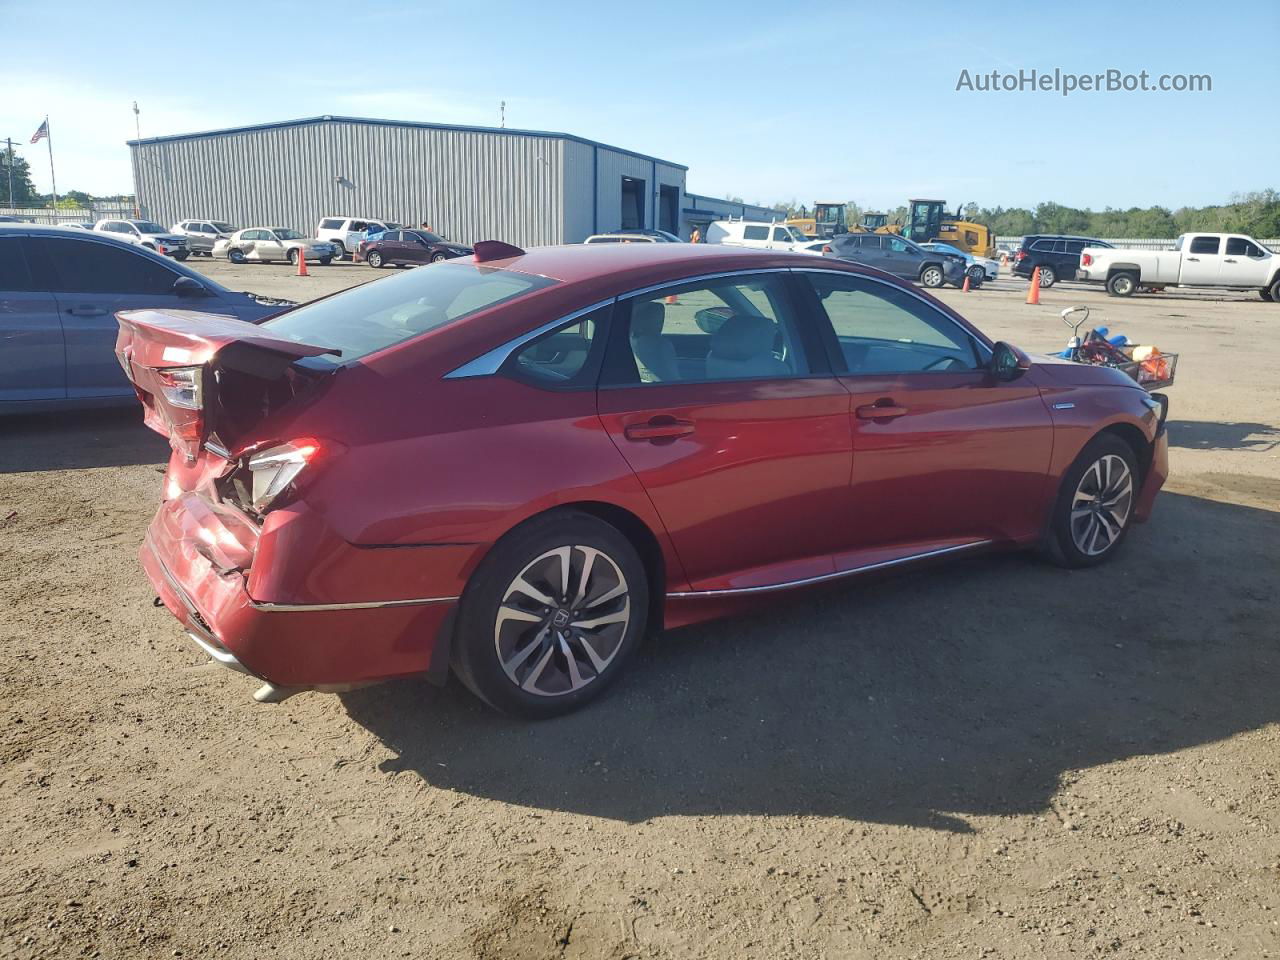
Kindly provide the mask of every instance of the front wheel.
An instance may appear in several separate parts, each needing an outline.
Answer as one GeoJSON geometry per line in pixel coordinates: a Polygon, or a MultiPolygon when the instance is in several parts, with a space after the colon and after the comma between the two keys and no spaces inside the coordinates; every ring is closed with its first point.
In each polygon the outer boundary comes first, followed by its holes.
{"type": "Polygon", "coordinates": [[[967,273],[972,285],[978,284],[982,282],[986,279],[986,273],[984,268],[980,265],[975,265],[969,267],[967,273]]]}
{"type": "Polygon", "coordinates": [[[438,252],[430,258],[430,262],[435,263],[439,263],[449,258],[443,252],[438,252]]]}
{"type": "Polygon", "coordinates": [[[1264,291],[1264,299],[1274,302],[1280,302],[1280,277],[1277,277],[1268,290],[1264,291]]]}
{"type": "Polygon", "coordinates": [[[1136,291],[1138,284],[1138,278],[1136,274],[1127,271],[1115,273],[1108,278],[1105,285],[1108,294],[1119,297],[1130,297],[1136,291]]]}
{"type": "Polygon", "coordinates": [[[1130,445],[1113,434],[1102,434],[1090,441],[1065,474],[1049,530],[1051,553],[1062,565],[1073,568],[1093,566],[1107,561],[1121,544],[1130,527],[1139,481],[1137,460],[1130,445]]]}
{"type": "Polygon", "coordinates": [[[930,265],[923,268],[919,276],[920,283],[927,288],[937,288],[942,286],[945,280],[945,276],[941,267],[930,265]]]}
{"type": "Polygon", "coordinates": [[[324,256],[326,257],[320,257],[319,260],[320,265],[325,266],[330,265],[332,261],[332,257],[324,256]]]}
{"type": "Polygon", "coordinates": [[[246,256],[243,251],[236,248],[231,248],[227,255],[230,262],[236,264],[242,264],[246,262],[246,256]]]}
{"type": "Polygon", "coordinates": [[[452,656],[455,673],[477,696],[501,711],[535,720],[571,712],[602,693],[615,680],[645,633],[650,585],[636,548],[616,528],[592,516],[574,511],[560,511],[531,521],[501,539],[470,580],[460,605],[452,656]]]}
{"type": "Polygon", "coordinates": [[[288,251],[287,256],[287,260],[290,265],[296,267],[301,253],[295,248],[288,251]]]}
{"type": "Polygon", "coordinates": [[[365,258],[365,259],[369,266],[373,268],[382,268],[384,261],[383,256],[377,251],[370,251],[365,258]]]}

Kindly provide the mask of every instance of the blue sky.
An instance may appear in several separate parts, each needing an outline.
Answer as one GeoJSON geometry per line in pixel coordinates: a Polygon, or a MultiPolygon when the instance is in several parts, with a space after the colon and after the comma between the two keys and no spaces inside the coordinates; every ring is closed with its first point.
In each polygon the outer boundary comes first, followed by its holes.
{"type": "Polygon", "coordinates": [[[108,193],[132,189],[126,140],[134,135],[133,101],[140,105],[143,137],[327,114],[493,125],[505,99],[508,126],[569,132],[687,164],[689,191],[764,201],[854,200],[866,207],[892,207],[915,195],[1014,207],[1049,200],[1077,206],[1198,205],[1222,201],[1234,192],[1280,186],[1275,63],[1280,31],[1280,3],[1242,1],[1223,8],[1152,3],[853,3],[651,2],[643,3],[294,2],[146,4],[60,0],[56,20],[42,4],[0,0],[1,32],[25,40],[8,45],[0,66],[0,135],[20,141],[42,191],[50,185],[45,147],[26,144],[47,111],[51,119],[59,187],[108,193]],[[959,74],[1056,68],[1081,74],[1105,71],[1211,74],[1210,93],[957,93],[959,74]]]}

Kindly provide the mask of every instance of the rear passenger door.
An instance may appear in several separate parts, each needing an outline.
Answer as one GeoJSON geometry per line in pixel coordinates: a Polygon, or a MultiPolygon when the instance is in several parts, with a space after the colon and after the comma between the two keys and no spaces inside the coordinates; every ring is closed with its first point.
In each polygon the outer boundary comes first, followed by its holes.
{"type": "Polygon", "coordinates": [[[1182,259],[1180,283],[1187,284],[1214,285],[1218,283],[1222,265],[1221,244],[1222,237],[1211,235],[1195,235],[1190,238],[1182,259]]]}
{"type": "Polygon", "coordinates": [[[28,267],[25,249],[31,241],[28,237],[0,236],[0,402],[61,399],[66,397],[65,364],[62,330],[55,296],[33,277],[28,267]]]}
{"type": "Polygon", "coordinates": [[[127,396],[133,392],[114,354],[118,326],[115,317],[116,311],[147,308],[193,309],[193,300],[176,297],[173,287],[178,275],[143,252],[100,241],[55,237],[38,237],[30,239],[31,268],[38,282],[42,277],[56,299],[65,345],[65,382],[67,398],[127,396]]]}
{"type": "Polygon", "coordinates": [[[616,445],[646,489],[662,519],[694,591],[750,589],[832,573],[832,552],[848,540],[847,492],[851,458],[848,393],[831,374],[820,341],[798,320],[785,271],[696,280],[619,300],[598,393],[598,414],[616,445]]]}

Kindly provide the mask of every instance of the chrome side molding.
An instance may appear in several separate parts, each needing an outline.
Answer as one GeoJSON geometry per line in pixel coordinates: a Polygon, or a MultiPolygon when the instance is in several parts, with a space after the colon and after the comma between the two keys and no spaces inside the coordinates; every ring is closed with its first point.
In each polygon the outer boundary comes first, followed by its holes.
{"type": "Polygon", "coordinates": [[[684,599],[742,595],[780,591],[834,580],[944,555],[990,545],[994,541],[985,539],[924,552],[890,560],[865,565],[847,570],[791,581],[751,587],[719,589],[715,590],[670,592],[666,594],[668,599],[684,599]]]}

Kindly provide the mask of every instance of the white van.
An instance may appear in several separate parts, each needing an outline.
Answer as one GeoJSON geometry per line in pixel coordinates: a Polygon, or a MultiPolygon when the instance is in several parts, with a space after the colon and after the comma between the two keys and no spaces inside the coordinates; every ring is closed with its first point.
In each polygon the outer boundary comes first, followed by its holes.
{"type": "Polygon", "coordinates": [[[369,218],[329,217],[319,221],[315,234],[318,239],[330,242],[342,249],[335,251],[339,257],[351,256],[356,251],[362,241],[366,239],[368,229],[372,225],[378,232],[399,228],[401,224],[369,218]]]}
{"type": "Polygon", "coordinates": [[[729,220],[721,220],[710,223],[707,229],[705,243],[720,244],[770,250],[798,251],[810,241],[796,229],[784,223],[767,223],[763,221],[729,220]]]}

